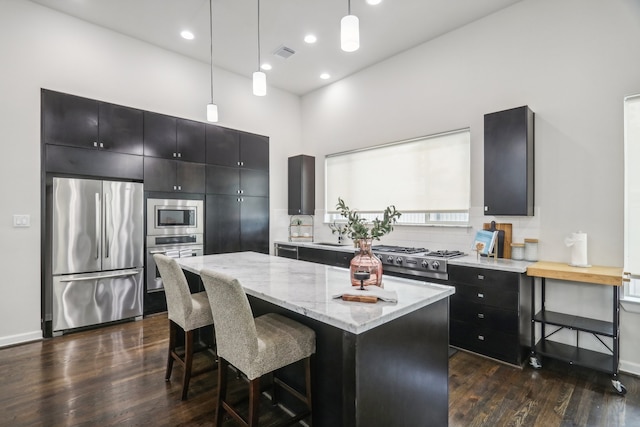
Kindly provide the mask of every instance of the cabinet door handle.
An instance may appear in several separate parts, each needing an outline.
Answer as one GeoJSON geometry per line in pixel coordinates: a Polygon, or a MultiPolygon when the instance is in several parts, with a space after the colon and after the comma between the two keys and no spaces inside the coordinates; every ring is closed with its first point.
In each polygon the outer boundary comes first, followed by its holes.
{"type": "Polygon", "coordinates": [[[176,153],[174,151],[172,154],[174,158],[176,157],[176,153]]]}
{"type": "Polygon", "coordinates": [[[174,191],[177,190],[177,186],[174,185],[173,188],[174,191]]]}
{"type": "Polygon", "coordinates": [[[237,166],[240,166],[241,164],[242,163],[238,161],[237,164],[237,166]]]}
{"type": "Polygon", "coordinates": [[[104,148],[104,144],[101,142],[100,141],[99,146],[100,148],[104,148]]]}
{"type": "Polygon", "coordinates": [[[94,147],[98,147],[98,143],[95,141],[94,140],[93,145],[94,147]]]}
{"type": "Polygon", "coordinates": [[[240,166],[244,166],[244,162],[240,162],[240,166]]]}
{"type": "Polygon", "coordinates": [[[484,294],[483,293],[479,293],[477,294],[478,298],[484,298],[484,294]]]}
{"type": "Polygon", "coordinates": [[[478,274],[478,280],[484,280],[484,275],[478,274]]]}
{"type": "Polygon", "coordinates": [[[480,341],[484,341],[485,339],[486,338],[482,335],[479,335],[478,338],[480,341]]]}
{"type": "Polygon", "coordinates": [[[245,192],[243,190],[239,190],[240,194],[243,194],[245,192]]]}
{"type": "Polygon", "coordinates": [[[177,187],[178,191],[181,191],[181,187],[179,184],[177,187]]]}
{"type": "Polygon", "coordinates": [[[181,154],[179,151],[177,154],[178,159],[179,158],[181,158],[181,154]]]}
{"type": "Polygon", "coordinates": [[[477,316],[479,319],[484,319],[485,317],[486,316],[482,313],[478,313],[477,316]]]}

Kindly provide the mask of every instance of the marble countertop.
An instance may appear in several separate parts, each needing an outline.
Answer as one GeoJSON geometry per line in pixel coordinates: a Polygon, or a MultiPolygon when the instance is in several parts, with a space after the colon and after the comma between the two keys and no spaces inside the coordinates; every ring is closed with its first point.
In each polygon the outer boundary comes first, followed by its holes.
{"type": "Polygon", "coordinates": [[[396,291],[398,298],[398,303],[378,301],[376,304],[346,301],[331,296],[351,289],[348,269],[341,268],[252,252],[231,253],[182,258],[176,259],[183,269],[198,274],[205,269],[215,270],[237,278],[243,286],[247,294],[352,333],[359,334],[388,322],[454,294],[455,288],[448,286],[394,277],[389,275],[382,276],[385,290],[396,291]]]}
{"type": "Polygon", "coordinates": [[[472,253],[463,257],[455,258],[447,261],[449,265],[455,265],[480,268],[492,269],[520,273],[526,273],[528,265],[529,266],[535,263],[533,262],[499,258],[477,257],[476,253],[472,253]]]}
{"type": "MultiPolygon", "coordinates": [[[[474,253],[461,257],[447,260],[447,264],[454,265],[492,269],[520,273],[526,273],[528,267],[535,262],[511,260],[501,258],[497,259],[485,257],[479,257],[474,253]]],[[[309,247],[319,249],[340,251],[347,252],[354,252],[358,250],[351,245],[345,245],[339,246],[322,244],[322,242],[293,242],[277,241],[274,243],[285,245],[309,247]]]]}

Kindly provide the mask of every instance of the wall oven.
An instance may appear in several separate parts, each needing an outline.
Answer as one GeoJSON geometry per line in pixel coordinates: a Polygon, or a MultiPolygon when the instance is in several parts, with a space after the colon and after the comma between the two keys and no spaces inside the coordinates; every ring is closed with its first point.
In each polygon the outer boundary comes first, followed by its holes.
{"type": "Polygon", "coordinates": [[[180,258],[203,255],[204,246],[203,245],[203,234],[194,234],[192,235],[147,236],[146,276],[147,292],[156,292],[164,289],[161,277],[153,257],[154,254],[162,254],[172,258],[180,258]]]}
{"type": "Polygon", "coordinates": [[[172,199],[163,199],[147,198],[147,236],[177,235],[204,234],[204,204],[202,200],[172,199]]]}
{"type": "Polygon", "coordinates": [[[204,204],[202,200],[179,199],[169,199],[147,198],[146,261],[145,265],[147,293],[164,290],[162,280],[152,255],[159,253],[174,258],[204,255],[203,235],[204,231],[204,204]]]}

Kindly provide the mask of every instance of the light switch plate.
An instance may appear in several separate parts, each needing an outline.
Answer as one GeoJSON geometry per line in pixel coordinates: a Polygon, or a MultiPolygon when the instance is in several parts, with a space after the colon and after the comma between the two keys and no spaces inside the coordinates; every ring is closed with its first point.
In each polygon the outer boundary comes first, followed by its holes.
{"type": "Polygon", "coordinates": [[[26,214],[14,214],[13,217],[13,226],[16,227],[30,227],[30,215],[26,214]]]}

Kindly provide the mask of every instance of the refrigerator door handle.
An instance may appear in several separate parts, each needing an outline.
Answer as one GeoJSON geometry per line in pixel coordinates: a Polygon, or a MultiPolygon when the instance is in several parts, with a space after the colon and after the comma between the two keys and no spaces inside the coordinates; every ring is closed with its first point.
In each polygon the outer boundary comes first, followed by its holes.
{"type": "Polygon", "coordinates": [[[105,210],[104,214],[105,224],[105,258],[109,258],[110,252],[110,241],[111,237],[110,226],[111,226],[110,221],[109,214],[111,211],[110,194],[106,192],[104,196],[105,200],[105,210]]]}
{"type": "Polygon", "coordinates": [[[98,274],[84,275],[70,275],[61,277],[59,281],[62,283],[70,282],[87,281],[93,281],[98,279],[113,278],[133,276],[140,273],[141,269],[130,269],[128,270],[98,274]]]}
{"type": "Polygon", "coordinates": [[[96,212],[95,219],[96,225],[95,229],[96,235],[96,259],[100,259],[100,232],[101,228],[100,219],[101,209],[100,194],[95,192],[95,206],[96,212]]]}

